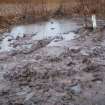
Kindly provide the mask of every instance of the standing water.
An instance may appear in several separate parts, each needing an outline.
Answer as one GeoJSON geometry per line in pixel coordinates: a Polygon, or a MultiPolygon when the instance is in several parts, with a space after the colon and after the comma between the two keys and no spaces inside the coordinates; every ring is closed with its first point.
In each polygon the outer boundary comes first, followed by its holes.
{"type": "MultiPolygon", "coordinates": [[[[17,37],[23,37],[25,35],[31,35],[33,41],[34,40],[40,40],[46,38],[51,38],[57,36],[61,36],[64,38],[62,39],[69,40],[74,39],[75,34],[75,30],[76,32],[80,26],[78,26],[75,22],[68,19],[58,19],[60,20],[54,19],[50,19],[50,20],[46,22],[42,22],[34,24],[26,25],[15,26],[12,28],[10,33],[9,33],[8,37],[12,37],[14,41],[15,41],[17,37]]],[[[6,36],[2,42],[1,47],[1,51],[9,51],[13,48],[10,47],[10,42],[6,39],[8,39],[6,36]]]]}
{"type": "Polygon", "coordinates": [[[68,19],[63,19],[59,20],[53,19],[51,19],[47,22],[43,22],[35,24],[27,25],[25,25],[17,26],[12,29],[10,34],[15,38],[18,36],[23,37],[23,34],[29,35],[31,34],[36,35],[32,38],[35,40],[38,39],[42,39],[44,38],[58,36],[62,35],[63,36],[67,34],[69,34],[69,37],[73,38],[72,37],[72,33],[70,36],[70,33],[76,31],[79,27],[76,23],[68,19]]]}

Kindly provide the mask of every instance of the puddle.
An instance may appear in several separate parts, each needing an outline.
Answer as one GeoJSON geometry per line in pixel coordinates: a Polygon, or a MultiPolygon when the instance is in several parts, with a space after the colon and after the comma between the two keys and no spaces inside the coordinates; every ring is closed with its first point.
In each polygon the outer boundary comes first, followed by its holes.
{"type": "MultiPolygon", "coordinates": [[[[45,38],[49,38],[53,37],[60,36],[64,39],[62,40],[69,40],[74,39],[75,35],[76,35],[75,32],[76,31],[81,27],[77,25],[76,22],[73,21],[69,19],[60,19],[58,20],[54,19],[50,19],[50,20],[46,22],[42,22],[34,24],[26,25],[15,26],[11,29],[10,33],[9,33],[5,36],[5,32],[4,34],[5,38],[3,40],[0,45],[1,49],[0,48],[0,52],[5,51],[10,51],[14,49],[10,46],[12,41],[15,41],[17,37],[19,37],[23,38],[23,36],[28,36],[32,37],[32,40],[40,40],[45,38]],[[10,41],[11,37],[13,40],[10,41]]],[[[24,46],[27,47],[27,45],[24,46]]],[[[30,49],[30,46],[29,47],[30,49]]]]}
{"type": "Polygon", "coordinates": [[[7,52],[13,50],[13,47],[9,45],[13,42],[12,41],[10,36],[8,36],[4,38],[0,45],[0,52],[5,52],[6,51],[7,52]]]}
{"type": "Polygon", "coordinates": [[[70,34],[69,37],[70,40],[70,36],[72,39],[72,35],[70,33],[70,32],[75,31],[80,27],[74,22],[68,19],[63,19],[59,20],[53,19],[51,19],[47,22],[42,22],[37,24],[25,25],[17,26],[12,29],[10,34],[15,38],[18,36],[22,37],[25,35],[23,34],[28,35],[33,35],[33,40],[39,40],[45,38],[57,36],[64,36],[64,34],[70,34]]]}

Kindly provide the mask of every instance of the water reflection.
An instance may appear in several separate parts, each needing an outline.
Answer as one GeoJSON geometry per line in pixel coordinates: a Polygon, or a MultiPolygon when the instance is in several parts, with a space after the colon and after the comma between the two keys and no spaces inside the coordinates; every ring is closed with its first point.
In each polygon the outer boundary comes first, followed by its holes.
{"type": "Polygon", "coordinates": [[[9,36],[7,36],[7,37],[2,40],[4,41],[2,41],[0,46],[1,48],[0,52],[9,51],[13,50],[13,47],[9,45],[12,43],[12,38],[9,36]]]}
{"type": "MultiPolygon", "coordinates": [[[[35,24],[27,25],[18,26],[14,27],[11,31],[11,35],[15,38],[18,36],[23,37],[23,34],[29,35],[31,34],[36,35],[32,38],[35,39],[33,40],[40,39],[48,37],[52,37],[61,35],[68,34],[72,31],[74,31],[78,29],[79,27],[76,23],[68,19],[64,19],[58,20],[54,19],[50,19],[48,22],[44,22],[35,24]]],[[[71,37],[71,34],[70,35],[71,37]]]]}
{"type": "Polygon", "coordinates": [[[46,38],[58,36],[62,37],[64,41],[74,39],[75,35],[74,31],[77,31],[80,26],[78,26],[75,22],[68,19],[58,19],[60,20],[54,19],[50,19],[49,21],[45,22],[41,22],[36,24],[24,25],[16,26],[12,28],[10,34],[9,32],[7,36],[5,36],[5,37],[1,43],[0,46],[1,46],[1,50],[0,51],[11,51],[13,48],[9,45],[11,45],[12,41],[15,41],[17,37],[23,37],[24,35],[27,36],[25,35],[29,36],[27,35],[31,36],[31,39],[34,40],[40,40],[46,38]],[[10,42],[11,37],[12,39],[10,42]]]}
{"type": "Polygon", "coordinates": [[[19,37],[23,37],[25,32],[26,32],[26,30],[24,26],[20,26],[20,27],[13,28],[10,34],[12,37],[13,35],[14,40],[15,39],[19,36],[19,37]]]}

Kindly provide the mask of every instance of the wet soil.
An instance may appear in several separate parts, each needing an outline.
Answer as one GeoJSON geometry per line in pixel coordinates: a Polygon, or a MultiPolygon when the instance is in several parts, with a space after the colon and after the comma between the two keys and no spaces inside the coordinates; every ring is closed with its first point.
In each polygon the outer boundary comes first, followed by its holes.
{"type": "Polygon", "coordinates": [[[31,41],[31,36],[19,37],[13,44],[13,45],[16,49],[17,46],[17,50],[15,50],[8,52],[0,52],[0,105],[105,105],[105,99],[104,101],[105,95],[105,29],[98,29],[95,31],[93,31],[89,29],[85,29],[81,28],[78,32],[78,37],[74,39],[70,40],[65,40],[61,38],[57,37],[45,39],[31,41]],[[30,45],[31,42],[31,46],[27,46],[25,45],[30,45]]]}

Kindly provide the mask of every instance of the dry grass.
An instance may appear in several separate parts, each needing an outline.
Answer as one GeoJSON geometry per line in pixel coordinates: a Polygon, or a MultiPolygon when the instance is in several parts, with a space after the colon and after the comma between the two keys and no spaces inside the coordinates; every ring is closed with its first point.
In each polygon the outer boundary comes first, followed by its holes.
{"type": "Polygon", "coordinates": [[[56,12],[56,15],[58,15],[57,13],[61,13],[63,14],[59,14],[64,16],[67,15],[71,16],[71,15],[75,16],[80,15],[78,16],[90,15],[95,11],[98,16],[104,17],[105,11],[105,0],[0,0],[0,25],[4,20],[4,23],[8,23],[10,24],[14,23],[30,22],[36,21],[36,20],[45,17],[43,18],[47,18],[54,15],[56,12]]]}
{"type": "Polygon", "coordinates": [[[79,14],[79,15],[83,14],[84,11],[89,14],[94,10],[100,15],[104,15],[105,11],[105,0],[0,0],[0,15],[4,15],[17,14],[22,14],[23,10],[28,10],[28,12],[37,12],[38,15],[42,13],[40,12],[44,12],[42,14],[46,12],[47,11],[51,13],[51,12],[53,13],[55,11],[62,5],[62,10],[67,14],[79,14]]]}

